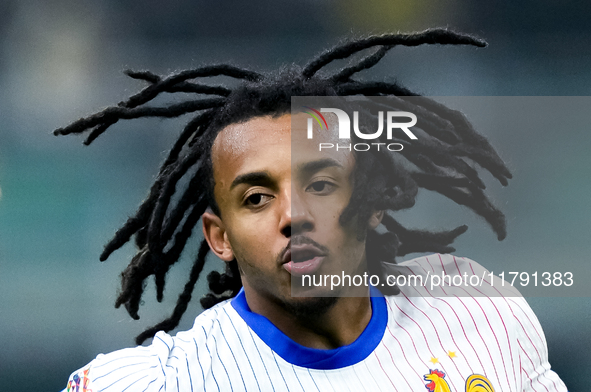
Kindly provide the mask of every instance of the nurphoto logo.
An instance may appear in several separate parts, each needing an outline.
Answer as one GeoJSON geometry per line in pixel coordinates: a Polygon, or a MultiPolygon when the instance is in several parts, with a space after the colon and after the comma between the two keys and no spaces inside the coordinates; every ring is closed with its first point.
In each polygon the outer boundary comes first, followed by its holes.
{"type": "MultiPolygon", "coordinates": [[[[370,133],[365,133],[361,131],[359,124],[359,111],[353,111],[353,131],[356,137],[363,140],[374,140],[381,137],[385,127],[387,140],[392,140],[394,131],[402,131],[409,139],[414,140],[418,139],[415,135],[409,128],[415,126],[417,122],[417,116],[411,112],[401,111],[387,111],[384,116],[384,111],[379,111],[377,117],[377,131],[370,133]],[[386,125],[384,128],[384,117],[386,117],[386,125]],[[400,121],[404,119],[407,121],[400,121]]],[[[322,130],[328,130],[328,123],[322,113],[332,113],[337,116],[338,126],[338,139],[351,140],[351,121],[349,116],[344,110],[336,108],[321,108],[317,110],[304,105],[305,111],[303,111],[312,117],[307,120],[307,139],[313,139],[314,131],[314,120],[322,130]]],[[[359,143],[343,145],[332,143],[319,143],[319,150],[330,149],[342,150],[343,149],[359,151],[369,151],[374,145],[379,152],[381,146],[385,146],[390,151],[401,151],[404,146],[400,143],[359,143]]]]}

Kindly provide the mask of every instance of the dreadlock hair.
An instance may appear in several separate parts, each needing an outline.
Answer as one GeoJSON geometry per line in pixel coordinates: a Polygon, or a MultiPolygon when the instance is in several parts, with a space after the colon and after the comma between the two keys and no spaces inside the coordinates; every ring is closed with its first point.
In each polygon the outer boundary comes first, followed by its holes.
{"type": "MultiPolygon", "coordinates": [[[[448,253],[454,250],[450,245],[468,226],[461,226],[449,231],[435,232],[407,229],[386,212],[413,207],[419,187],[437,192],[457,203],[468,207],[487,221],[500,240],[505,237],[505,218],[484,193],[485,186],[470,161],[484,168],[506,186],[511,174],[488,141],[477,133],[462,114],[432,100],[418,95],[396,83],[354,80],[353,75],[377,64],[389,50],[398,45],[415,46],[426,44],[487,46],[485,42],[472,36],[443,29],[430,29],[419,33],[405,34],[388,34],[347,41],[319,55],[302,68],[294,66],[271,75],[266,75],[226,64],[207,66],[183,71],[164,77],[145,71],[125,71],[128,76],[148,83],[147,87],[124,101],[54,131],[55,136],[89,132],[84,144],[88,145],[119,120],[149,117],[171,118],[189,114],[194,114],[181,133],[163,163],[146,199],[106,245],[99,259],[105,260],[134,236],[138,251],[121,275],[121,290],[114,306],[124,305],[132,318],[139,319],[138,311],[146,279],[154,274],[158,301],[162,301],[167,271],[180,257],[195,225],[208,207],[219,216],[220,212],[213,196],[211,148],[218,133],[229,124],[245,121],[258,116],[288,113],[292,96],[363,96],[414,97],[412,103],[400,99],[400,104],[425,118],[424,137],[413,141],[413,148],[406,148],[398,153],[412,165],[401,165],[387,153],[357,154],[353,178],[354,188],[350,203],[340,217],[341,224],[356,218],[363,228],[373,211],[385,211],[383,219],[384,233],[364,230],[369,272],[383,274],[382,262],[395,262],[395,257],[414,252],[435,252],[448,253]],[[330,74],[323,69],[333,61],[347,58],[365,49],[375,49],[372,53],[354,64],[330,74]],[[195,98],[161,107],[149,106],[149,102],[163,93],[195,94],[195,98]],[[197,83],[197,79],[224,75],[239,81],[234,88],[197,83]],[[367,172],[386,174],[368,177],[367,172]],[[178,185],[182,178],[187,185],[183,188],[178,185]]],[[[160,330],[169,331],[176,327],[186,309],[209,252],[207,243],[202,241],[187,282],[170,317],[141,333],[135,340],[139,344],[160,330]]],[[[236,295],[242,286],[236,260],[227,263],[225,273],[212,272],[207,276],[210,292],[200,302],[206,309],[236,295]]],[[[407,147],[408,141],[396,140],[407,147]]]]}

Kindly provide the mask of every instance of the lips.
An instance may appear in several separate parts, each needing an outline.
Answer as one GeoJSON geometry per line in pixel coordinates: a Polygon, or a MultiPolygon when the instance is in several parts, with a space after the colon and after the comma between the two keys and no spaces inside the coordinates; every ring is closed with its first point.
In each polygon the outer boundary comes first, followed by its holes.
{"type": "Polygon", "coordinates": [[[301,245],[291,245],[290,247],[285,253],[283,257],[283,267],[293,276],[298,276],[311,274],[318,270],[322,264],[325,258],[325,253],[316,246],[309,244],[303,244],[301,245]]]}

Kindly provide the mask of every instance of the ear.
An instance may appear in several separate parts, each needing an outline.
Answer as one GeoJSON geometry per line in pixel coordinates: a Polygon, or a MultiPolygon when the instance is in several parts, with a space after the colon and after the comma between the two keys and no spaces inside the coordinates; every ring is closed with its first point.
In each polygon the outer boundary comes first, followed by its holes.
{"type": "Polygon", "coordinates": [[[381,223],[384,213],[383,209],[382,211],[376,211],[370,216],[367,227],[371,230],[377,228],[377,226],[381,223]]]}
{"type": "Polygon", "coordinates": [[[234,260],[234,255],[223,223],[220,217],[210,212],[206,212],[202,215],[203,233],[205,238],[208,243],[210,248],[214,254],[224,261],[228,262],[234,260]]]}

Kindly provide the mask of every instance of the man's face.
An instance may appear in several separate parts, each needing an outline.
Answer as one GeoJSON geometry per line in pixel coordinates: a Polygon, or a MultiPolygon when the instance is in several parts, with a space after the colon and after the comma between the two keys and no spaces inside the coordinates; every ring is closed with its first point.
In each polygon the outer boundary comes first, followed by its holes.
{"type": "MultiPolygon", "coordinates": [[[[206,222],[203,227],[215,253],[226,261],[236,258],[247,298],[293,305],[312,299],[291,297],[291,278],[304,274],[361,273],[365,272],[365,242],[357,240],[355,220],[345,226],[339,225],[339,217],[349,202],[352,192],[351,176],[354,166],[354,156],[348,151],[330,152],[318,152],[318,143],[325,140],[307,140],[305,128],[292,130],[291,115],[287,114],[280,117],[258,117],[243,123],[230,125],[220,132],[215,141],[212,150],[213,171],[215,183],[214,194],[221,212],[218,229],[208,231],[206,222]]],[[[306,292],[309,297],[321,294],[324,289],[316,287],[306,292]]]]}

